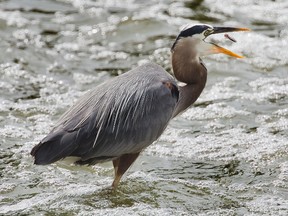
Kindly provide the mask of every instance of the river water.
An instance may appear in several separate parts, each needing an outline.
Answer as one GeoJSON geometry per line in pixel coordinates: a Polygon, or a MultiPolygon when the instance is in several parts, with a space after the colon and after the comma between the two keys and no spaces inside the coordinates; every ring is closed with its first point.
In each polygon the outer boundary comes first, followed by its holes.
{"type": "Polygon", "coordinates": [[[288,14],[288,1],[246,0],[241,1],[203,0],[186,1],[102,0],[97,1],[87,0],[7,0],[0,2],[0,163],[0,215],[228,215],[288,215],[288,14]],[[199,22],[219,26],[235,26],[252,28],[251,32],[229,34],[238,41],[233,43],[220,35],[211,37],[215,42],[247,58],[235,59],[222,55],[213,55],[203,59],[209,71],[207,86],[193,107],[172,121],[160,139],[145,150],[123,179],[117,191],[109,190],[113,177],[113,170],[110,162],[90,167],[67,166],[60,163],[47,166],[35,166],[29,152],[51,129],[61,114],[85,92],[98,84],[147,61],[154,61],[170,71],[170,48],[182,25],[199,22]]]}

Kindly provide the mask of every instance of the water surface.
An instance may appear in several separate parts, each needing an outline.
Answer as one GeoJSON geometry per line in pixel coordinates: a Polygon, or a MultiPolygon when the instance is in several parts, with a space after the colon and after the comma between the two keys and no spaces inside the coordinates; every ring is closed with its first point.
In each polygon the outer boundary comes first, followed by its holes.
{"type": "Polygon", "coordinates": [[[234,0],[224,3],[220,0],[190,1],[150,1],[130,0],[123,1],[61,0],[57,1],[47,0],[0,1],[0,151],[0,215],[199,215],[288,215],[288,53],[287,49],[288,43],[288,2],[284,0],[274,1],[240,1],[234,0]],[[110,163],[87,167],[67,166],[60,164],[45,166],[35,166],[29,152],[51,129],[61,114],[89,89],[140,64],[150,61],[158,63],[170,72],[170,48],[181,27],[186,23],[206,23],[216,26],[238,26],[252,28],[252,32],[231,34],[238,42],[233,44],[221,35],[213,37],[213,41],[247,57],[239,60],[220,55],[208,56],[204,60],[209,71],[207,86],[193,107],[172,121],[162,137],[147,149],[124,177],[118,190],[113,192],[109,188],[113,179],[113,170],[110,163]]]}

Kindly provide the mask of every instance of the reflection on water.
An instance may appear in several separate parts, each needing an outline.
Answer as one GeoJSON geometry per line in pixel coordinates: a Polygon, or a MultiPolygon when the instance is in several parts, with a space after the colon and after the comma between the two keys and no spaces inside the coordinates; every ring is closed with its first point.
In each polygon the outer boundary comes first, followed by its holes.
{"type": "Polygon", "coordinates": [[[287,25],[287,1],[235,1],[224,2],[219,0],[183,1],[133,1],[31,0],[8,0],[0,2],[0,90],[0,215],[9,215],[192,215],[288,215],[288,165],[287,161],[288,137],[288,80],[287,76],[288,54],[286,49],[288,40],[287,25]],[[157,62],[171,73],[170,58],[170,48],[181,26],[200,22],[220,26],[239,26],[252,28],[252,32],[231,34],[238,42],[233,44],[222,35],[215,35],[211,40],[245,56],[241,61],[221,55],[210,56],[204,59],[209,72],[206,89],[193,107],[173,121],[160,139],[145,151],[130,170],[117,191],[110,190],[113,173],[111,162],[90,167],[66,166],[60,163],[47,166],[35,166],[29,154],[31,149],[52,127],[61,114],[87,90],[110,78],[148,61],[157,62]]]}

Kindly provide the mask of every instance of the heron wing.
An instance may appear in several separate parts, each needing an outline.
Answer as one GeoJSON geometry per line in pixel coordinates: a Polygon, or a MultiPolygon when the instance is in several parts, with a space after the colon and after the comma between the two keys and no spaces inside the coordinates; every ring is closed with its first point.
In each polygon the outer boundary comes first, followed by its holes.
{"type": "Polygon", "coordinates": [[[139,152],[149,145],[159,137],[167,125],[172,116],[178,97],[164,83],[169,82],[176,86],[174,79],[161,67],[151,63],[149,63],[110,80],[97,87],[93,90],[85,94],[76,104],[63,115],[58,124],[50,134],[40,142],[38,149],[34,150],[35,159],[37,159],[37,154],[46,155],[44,162],[49,163],[53,162],[68,156],[76,156],[81,158],[80,162],[92,163],[106,159],[118,157],[124,154],[139,152]]]}

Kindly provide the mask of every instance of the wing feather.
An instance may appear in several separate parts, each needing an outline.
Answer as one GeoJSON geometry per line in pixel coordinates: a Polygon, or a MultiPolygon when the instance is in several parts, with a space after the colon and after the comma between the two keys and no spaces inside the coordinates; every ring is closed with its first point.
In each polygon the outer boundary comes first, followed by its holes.
{"type": "Polygon", "coordinates": [[[87,93],[70,109],[64,114],[52,132],[45,138],[41,142],[32,152],[36,159],[41,157],[46,154],[44,161],[50,163],[68,156],[74,156],[81,157],[80,163],[93,163],[104,158],[114,158],[123,154],[138,152],[145,148],[158,138],[166,127],[173,114],[178,99],[172,95],[170,90],[162,83],[168,81],[176,85],[174,79],[162,68],[155,64],[149,63],[108,81],[100,85],[93,90],[87,93]]]}

